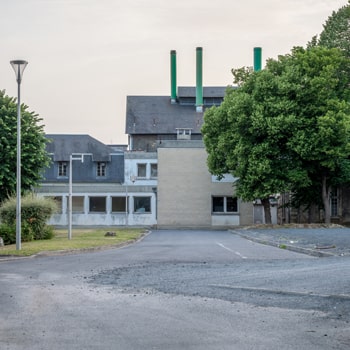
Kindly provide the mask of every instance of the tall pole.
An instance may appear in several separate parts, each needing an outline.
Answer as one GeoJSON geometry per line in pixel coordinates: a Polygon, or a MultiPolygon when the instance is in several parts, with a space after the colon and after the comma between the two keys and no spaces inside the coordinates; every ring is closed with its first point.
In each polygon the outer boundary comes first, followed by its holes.
{"type": "Polygon", "coordinates": [[[17,92],[17,156],[16,179],[16,250],[21,250],[21,113],[20,90],[20,86],[23,72],[28,62],[23,60],[16,60],[12,61],[9,61],[15,71],[18,91],[17,92]]]}
{"type": "Polygon", "coordinates": [[[84,160],[84,154],[71,154],[69,160],[69,185],[68,206],[68,240],[72,239],[72,197],[73,187],[72,174],[73,176],[72,165],[74,160],[80,160],[83,164],[84,160]]]}
{"type": "Polygon", "coordinates": [[[72,155],[70,155],[69,170],[69,189],[68,208],[68,239],[70,240],[72,237],[72,155]]]}

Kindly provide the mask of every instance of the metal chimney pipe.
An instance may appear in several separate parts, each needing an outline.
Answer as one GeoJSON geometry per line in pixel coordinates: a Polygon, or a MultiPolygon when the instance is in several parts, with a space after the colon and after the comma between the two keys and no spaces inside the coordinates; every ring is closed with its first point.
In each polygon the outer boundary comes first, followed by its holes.
{"type": "Polygon", "coordinates": [[[196,50],[196,111],[199,112],[203,112],[203,93],[202,72],[202,47],[197,47],[196,50]]]}
{"type": "Polygon", "coordinates": [[[176,60],[176,50],[171,50],[170,52],[170,56],[171,76],[171,104],[176,104],[177,98],[177,74],[176,69],[177,71],[176,60]]]}
{"type": "Polygon", "coordinates": [[[254,50],[254,71],[260,71],[262,67],[262,48],[260,47],[255,47],[254,50]]]}

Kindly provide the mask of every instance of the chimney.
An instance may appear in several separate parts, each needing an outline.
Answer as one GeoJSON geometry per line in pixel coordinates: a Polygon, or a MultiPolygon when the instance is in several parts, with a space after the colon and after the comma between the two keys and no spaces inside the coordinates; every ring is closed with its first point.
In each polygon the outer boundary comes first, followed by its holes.
{"type": "Polygon", "coordinates": [[[171,50],[170,52],[170,56],[171,74],[171,104],[176,104],[177,98],[177,77],[176,68],[177,70],[176,63],[176,50],[171,50]]]}
{"type": "Polygon", "coordinates": [[[255,47],[254,50],[254,71],[260,71],[262,67],[262,48],[260,47],[255,47]]]}
{"type": "Polygon", "coordinates": [[[196,111],[199,112],[203,112],[203,94],[202,73],[202,47],[197,47],[196,50],[196,111]]]}

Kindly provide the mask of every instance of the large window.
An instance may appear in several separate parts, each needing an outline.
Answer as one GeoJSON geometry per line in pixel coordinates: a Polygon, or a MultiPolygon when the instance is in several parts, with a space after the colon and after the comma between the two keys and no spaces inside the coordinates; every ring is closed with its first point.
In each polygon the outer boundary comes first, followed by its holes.
{"type": "Polygon", "coordinates": [[[57,211],[56,213],[58,214],[62,214],[62,203],[63,201],[62,196],[46,196],[44,197],[49,198],[55,201],[57,206],[57,211]]]}
{"type": "Polygon", "coordinates": [[[106,175],[106,163],[102,162],[98,162],[97,165],[97,177],[105,177],[106,175]]]}
{"type": "Polygon", "coordinates": [[[137,177],[140,178],[146,178],[146,177],[147,171],[146,173],[147,168],[147,164],[143,163],[139,163],[141,164],[137,164],[137,177]]]}
{"type": "Polygon", "coordinates": [[[212,212],[215,213],[234,213],[238,212],[238,202],[236,197],[220,196],[215,196],[213,197],[212,198],[212,212]]]}
{"type": "Polygon", "coordinates": [[[72,212],[75,213],[84,213],[84,197],[82,196],[72,196],[72,212]]]}
{"type": "Polygon", "coordinates": [[[58,177],[67,177],[67,162],[58,162],[58,177]]]}
{"type": "Polygon", "coordinates": [[[134,197],[134,212],[137,213],[150,213],[151,211],[151,197],[134,197]]]}
{"type": "Polygon", "coordinates": [[[106,211],[106,197],[89,197],[89,210],[90,212],[94,212],[105,213],[106,211]]]}
{"type": "Polygon", "coordinates": [[[126,212],[126,197],[112,197],[112,212],[126,212]]]}

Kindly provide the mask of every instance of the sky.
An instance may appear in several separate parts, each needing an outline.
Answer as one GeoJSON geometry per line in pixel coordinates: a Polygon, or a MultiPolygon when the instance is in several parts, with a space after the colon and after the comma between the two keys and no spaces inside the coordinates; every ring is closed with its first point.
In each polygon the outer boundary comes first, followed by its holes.
{"type": "Polygon", "coordinates": [[[15,59],[23,59],[28,61],[21,84],[21,101],[40,116],[46,133],[71,134],[87,134],[107,144],[126,144],[125,125],[126,99],[127,95],[157,95],[170,96],[170,50],[177,50],[177,86],[195,86],[195,75],[196,47],[203,47],[203,86],[226,86],[232,84],[231,69],[253,65],[253,47],[262,47],[263,66],[267,58],[274,58],[289,53],[294,46],[305,46],[314,35],[321,33],[325,22],[332,12],[347,4],[347,0],[171,0],[0,0],[0,90],[5,90],[8,96],[17,96],[17,85],[14,72],[9,62],[15,59]]]}

